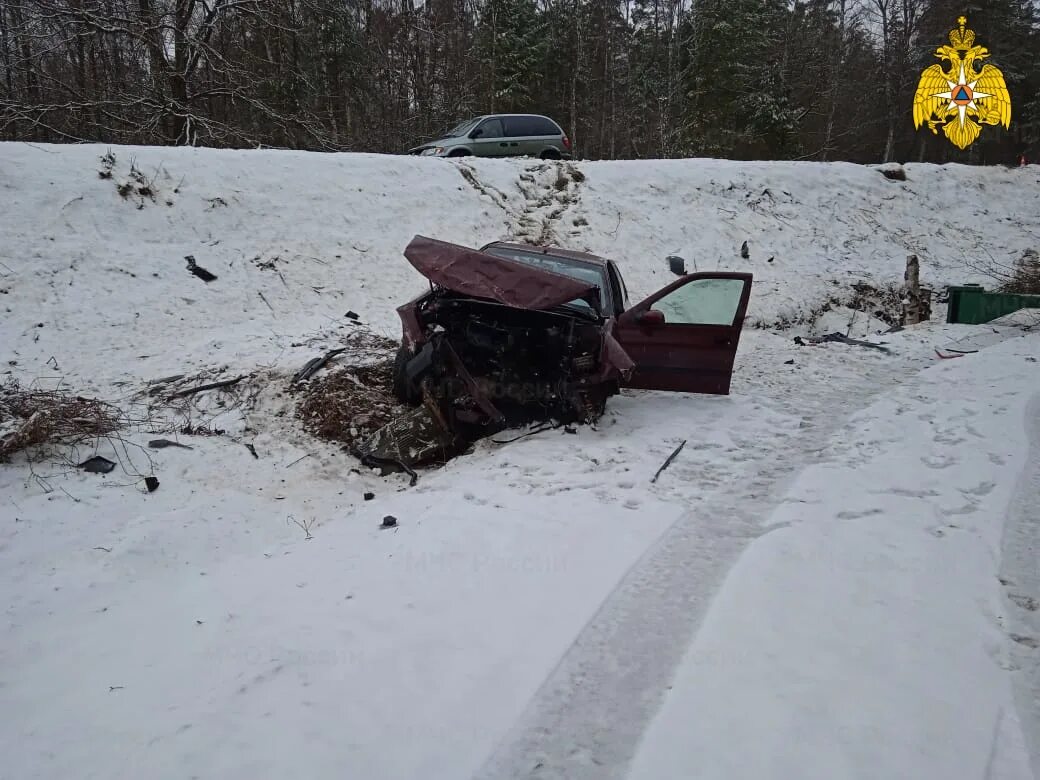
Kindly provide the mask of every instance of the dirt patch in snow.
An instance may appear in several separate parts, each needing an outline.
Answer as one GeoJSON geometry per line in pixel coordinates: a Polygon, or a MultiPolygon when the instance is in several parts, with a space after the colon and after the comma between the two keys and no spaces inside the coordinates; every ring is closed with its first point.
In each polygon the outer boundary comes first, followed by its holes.
{"type": "Polygon", "coordinates": [[[312,381],[302,391],[302,397],[297,407],[297,415],[307,432],[319,438],[345,444],[353,451],[356,446],[406,410],[395,398],[392,391],[392,360],[385,360],[374,364],[345,368],[312,381]]]}
{"type": "Polygon", "coordinates": [[[348,365],[320,373],[292,388],[297,395],[296,414],[306,432],[320,439],[345,444],[351,450],[377,430],[407,410],[395,397],[392,388],[392,373],[393,359],[399,345],[396,341],[359,329],[346,337],[340,345],[344,350],[336,361],[348,365]]]}

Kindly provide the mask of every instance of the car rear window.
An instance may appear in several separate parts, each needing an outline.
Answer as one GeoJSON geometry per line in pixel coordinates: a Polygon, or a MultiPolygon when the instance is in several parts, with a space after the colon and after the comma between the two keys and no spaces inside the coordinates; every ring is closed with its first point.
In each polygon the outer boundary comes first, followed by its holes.
{"type": "Polygon", "coordinates": [[[506,128],[508,136],[557,136],[561,134],[560,129],[552,122],[546,118],[537,116],[513,116],[506,118],[506,128]]]}

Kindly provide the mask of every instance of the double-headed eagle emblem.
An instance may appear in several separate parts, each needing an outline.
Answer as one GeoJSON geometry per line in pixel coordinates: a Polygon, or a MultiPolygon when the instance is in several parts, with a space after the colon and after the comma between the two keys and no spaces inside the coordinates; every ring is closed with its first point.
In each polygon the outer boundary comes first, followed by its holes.
{"type": "Polygon", "coordinates": [[[975,33],[966,27],[967,19],[962,15],[958,20],[959,27],[949,33],[950,45],[939,46],[934,56],[950,62],[949,70],[944,71],[939,63],[932,65],[923,71],[914,99],[913,110],[915,129],[925,123],[936,135],[940,126],[948,139],[962,150],[978,139],[982,124],[1009,126],[1011,118],[1011,102],[1002,71],[989,63],[976,70],[976,64],[991,55],[985,47],[974,45],[975,33]]]}

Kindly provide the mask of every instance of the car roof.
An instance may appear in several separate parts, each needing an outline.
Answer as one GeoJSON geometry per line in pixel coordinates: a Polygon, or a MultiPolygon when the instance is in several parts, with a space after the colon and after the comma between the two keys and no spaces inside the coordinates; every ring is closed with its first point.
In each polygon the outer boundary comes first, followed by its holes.
{"type": "Polygon", "coordinates": [[[496,241],[482,247],[482,251],[490,247],[501,247],[516,250],[580,260],[602,266],[606,266],[610,261],[606,258],[589,253],[576,250],[571,250],[553,246],[539,246],[512,242],[496,241]]]}

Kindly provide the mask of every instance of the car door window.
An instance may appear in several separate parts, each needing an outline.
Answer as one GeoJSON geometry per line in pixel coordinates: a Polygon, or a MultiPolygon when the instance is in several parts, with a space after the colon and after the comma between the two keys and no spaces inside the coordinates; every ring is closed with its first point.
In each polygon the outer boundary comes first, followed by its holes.
{"type": "Polygon", "coordinates": [[[732,326],[739,310],[745,284],[742,279],[724,278],[695,279],[670,292],[653,303],[653,308],[663,313],[667,324],[732,326]]]}
{"type": "Polygon", "coordinates": [[[522,137],[532,135],[529,124],[526,117],[507,117],[505,121],[505,132],[508,137],[522,137]]]}
{"type": "Polygon", "coordinates": [[[504,136],[502,121],[499,119],[492,119],[484,122],[480,127],[481,133],[478,139],[484,140],[500,138],[504,136]]]}

